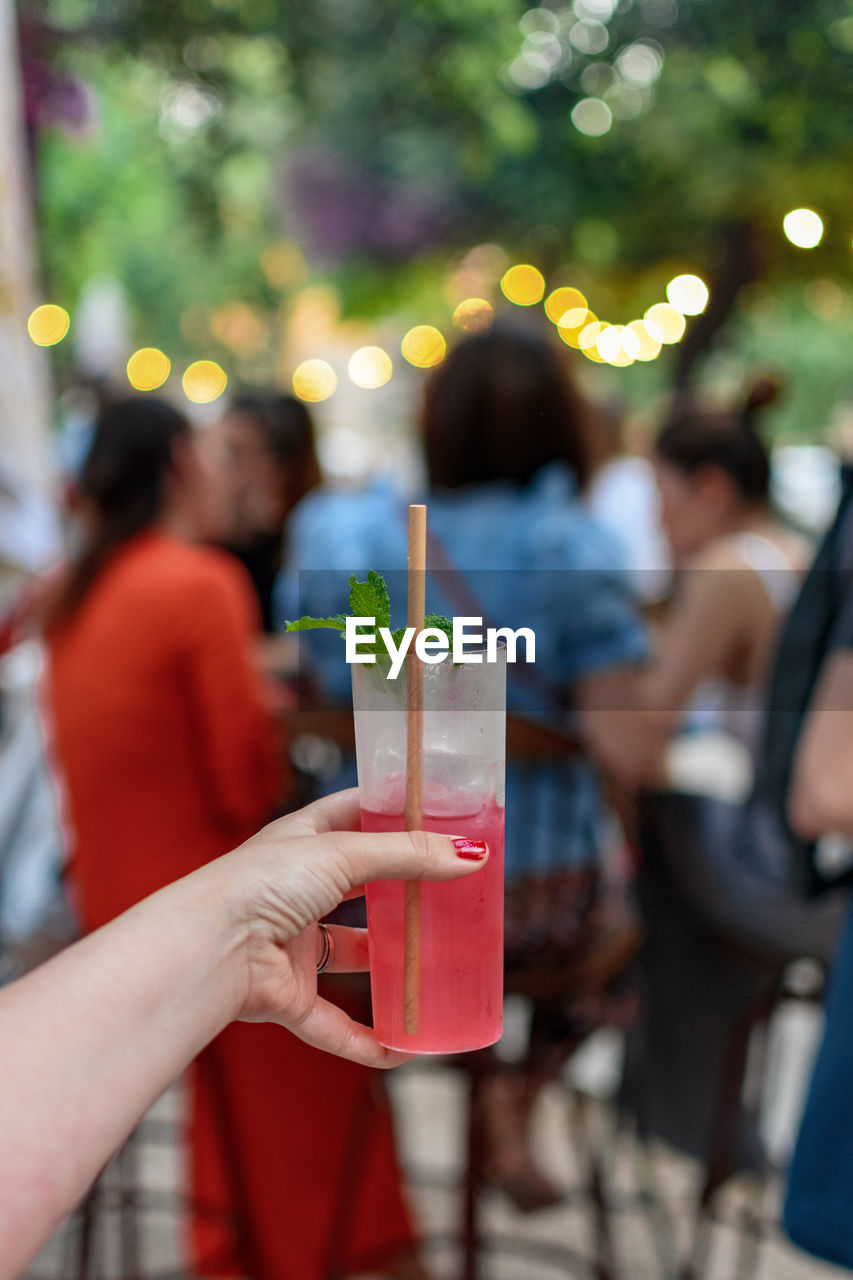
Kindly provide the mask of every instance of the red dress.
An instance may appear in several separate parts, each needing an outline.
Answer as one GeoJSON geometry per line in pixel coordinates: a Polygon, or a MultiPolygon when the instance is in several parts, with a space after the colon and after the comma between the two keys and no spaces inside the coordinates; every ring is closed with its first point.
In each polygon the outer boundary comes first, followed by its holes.
{"type": "MultiPolygon", "coordinates": [[[[69,872],[85,928],[95,929],[145,896],[241,843],[267,819],[281,787],[275,736],[264,709],[249,652],[258,619],[243,569],[222,553],[196,548],[155,531],[136,537],[111,560],[71,621],[51,637],[49,685],[58,755],[67,785],[73,840],[69,872]]],[[[192,1114],[193,1253],[196,1269],[205,1276],[251,1275],[254,1280],[327,1280],[325,1256],[335,1229],[347,1134],[362,1125],[360,1209],[337,1245],[340,1270],[387,1258],[413,1238],[409,1216],[403,1203],[387,1106],[374,1100],[374,1073],[311,1049],[279,1027],[233,1024],[199,1057],[193,1069],[192,1114]]]]}

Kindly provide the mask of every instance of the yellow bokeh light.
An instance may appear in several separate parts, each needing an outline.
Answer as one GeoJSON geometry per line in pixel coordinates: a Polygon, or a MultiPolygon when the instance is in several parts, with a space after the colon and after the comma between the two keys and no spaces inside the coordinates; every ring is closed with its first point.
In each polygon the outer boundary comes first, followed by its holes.
{"type": "Polygon", "coordinates": [[[575,307],[564,313],[557,325],[557,332],[562,341],[572,348],[579,349],[579,335],[586,326],[596,321],[597,317],[585,307],[575,307]]]}
{"type": "Polygon", "coordinates": [[[636,337],[638,345],[637,353],[635,358],[641,361],[650,361],[656,359],[662,348],[661,342],[651,336],[642,320],[636,319],[631,321],[627,327],[636,337]]]}
{"type": "Polygon", "coordinates": [[[518,264],[509,268],[504,274],[500,282],[501,290],[509,301],[520,306],[531,306],[541,301],[545,291],[545,281],[543,275],[536,267],[529,264],[518,264]]]}
{"type": "Polygon", "coordinates": [[[184,373],[182,383],[184,393],[191,402],[201,404],[209,403],[219,398],[227,387],[227,375],[220,365],[210,360],[200,360],[191,364],[184,373]]]}
{"type": "Polygon", "coordinates": [[[649,308],[644,315],[644,324],[650,336],[660,342],[666,344],[673,344],[678,342],[684,334],[686,327],[685,317],[669,303],[658,303],[649,308]]]}
{"type": "Polygon", "coordinates": [[[378,346],[364,346],[353,353],[348,364],[349,377],[356,386],[370,390],[379,388],[389,381],[393,372],[393,364],[387,352],[378,346]]]}
{"type": "Polygon", "coordinates": [[[126,366],[127,378],[133,388],[138,391],[152,391],[162,386],[170,375],[171,361],[161,350],[154,348],[143,348],[136,351],[129,359],[126,366]]]}
{"type": "Polygon", "coordinates": [[[587,299],[578,289],[571,287],[560,287],[549,294],[544,304],[545,311],[549,319],[556,324],[560,324],[566,313],[572,310],[587,309],[587,299]]]}
{"type": "Polygon", "coordinates": [[[798,208],[787,213],[783,220],[783,228],[786,236],[791,243],[800,248],[809,249],[816,247],[823,235],[824,225],[820,216],[813,210],[806,208],[798,208]]]}
{"type": "Polygon", "coordinates": [[[491,304],[485,299],[478,297],[469,297],[460,302],[454,310],[452,318],[454,324],[468,332],[481,332],[489,328],[494,316],[494,310],[491,304]]]}
{"type": "Polygon", "coordinates": [[[666,289],[666,295],[669,302],[676,310],[687,316],[693,316],[701,314],[706,308],[709,298],[709,292],[708,288],[702,279],[694,274],[687,273],[677,276],[670,281],[666,289]]]}
{"type": "Polygon", "coordinates": [[[615,325],[606,325],[599,333],[595,341],[595,345],[604,362],[611,362],[618,357],[622,349],[620,327],[615,325]]]}
{"type": "Polygon", "coordinates": [[[64,338],[70,329],[70,316],[64,308],[54,304],[44,304],[34,309],[27,320],[27,329],[30,337],[35,344],[41,346],[51,346],[56,344],[64,338]]]}
{"type": "Polygon", "coordinates": [[[446,354],[446,341],[438,329],[430,325],[418,325],[409,330],[402,340],[401,353],[410,364],[420,368],[430,368],[441,362],[446,354]]]}
{"type": "Polygon", "coordinates": [[[596,320],[588,322],[579,332],[577,342],[578,347],[587,358],[599,363],[603,363],[603,357],[598,353],[597,344],[599,336],[606,325],[596,320]]]}
{"type": "Polygon", "coordinates": [[[639,348],[639,342],[637,336],[627,326],[609,325],[603,328],[596,339],[595,348],[604,361],[616,367],[626,367],[635,361],[639,348]]]}
{"type": "Polygon", "coordinates": [[[337,389],[337,377],[331,365],[323,359],[309,359],[299,363],[292,376],[292,385],[295,395],[306,402],[317,403],[329,398],[337,389]]]}

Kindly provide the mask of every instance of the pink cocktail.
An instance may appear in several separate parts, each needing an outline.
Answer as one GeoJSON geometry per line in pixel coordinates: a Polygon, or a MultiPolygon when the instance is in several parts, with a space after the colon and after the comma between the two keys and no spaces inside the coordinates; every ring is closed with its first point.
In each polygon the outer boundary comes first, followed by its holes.
{"type": "MultiPolygon", "coordinates": [[[[502,651],[498,663],[454,666],[450,661],[424,667],[423,768],[423,830],[487,841],[491,855],[482,870],[454,882],[421,882],[418,892],[417,933],[416,1018],[407,1017],[405,881],[379,881],[366,886],[374,1028],[382,1044],[412,1053],[456,1053],[482,1048],[499,1040],[502,1031],[503,949],[505,665],[502,651]]],[[[406,759],[406,685],[403,673],[393,682],[379,665],[352,667],[362,828],[367,831],[404,831],[406,759]]]]}
{"type": "MultiPolygon", "coordinates": [[[[424,829],[487,841],[491,858],[479,874],[451,883],[422,882],[420,893],[420,1002],[417,1032],[406,1033],[404,1024],[405,883],[398,881],[377,881],[367,887],[367,902],[374,1029],[384,1045],[413,1052],[450,1053],[485,1047],[499,1039],[502,1027],[504,811],[491,796],[481,808],[456,814],[424,815],[424,829]]],[[[406,829],[402,814],[379,813],[362,809],[362,828],[367,831],[393,831],[406,829]]]]}

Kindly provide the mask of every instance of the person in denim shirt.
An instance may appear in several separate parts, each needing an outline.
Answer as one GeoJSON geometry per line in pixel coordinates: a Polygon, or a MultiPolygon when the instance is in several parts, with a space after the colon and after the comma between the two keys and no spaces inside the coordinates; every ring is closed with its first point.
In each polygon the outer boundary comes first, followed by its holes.
{"type": "MultiPolygon", "coordinates": [[[[646,655],[645,636],[614,537],[590,516],[579,496],[587,477],[585,438],[587,410],[551,345],[537,336],[496,326],[488,333],[464,339],[433,374],[427,389],[421,424],[429,478],[427,611],[481,615],[486,625],[532,628],[536,638],[536,663],[508,666],[508,709],[550,727],[582,729],[602,717],[596,709],[618,695],[620,682],[646,655]]],[[[290,528],[290,558],[277,596],[280,619],[345,612],[347,575],[377,569],[389,583],[395,627],[405,618],[407,537],[404,500],[389,483],[376,483],[358,492],[314,492],[295,510],[290,528]]],[[[509,904],[522,877],[562,871],[579,872],[598,864],[604,814],[599,779],[590,758],[580,753],[512,762],[507,766],[506,865],[509,904]]],[[[325,699],[342,704],[349,698],[349,672],[340,637],[316,632],[300,635],[301,656],[325,699]]],[[[513,1150],[494,1151],[495,1178],[528,1207],[552,1201],[556,1194],[533,1168],[516,1133],[513,1150]]]]}

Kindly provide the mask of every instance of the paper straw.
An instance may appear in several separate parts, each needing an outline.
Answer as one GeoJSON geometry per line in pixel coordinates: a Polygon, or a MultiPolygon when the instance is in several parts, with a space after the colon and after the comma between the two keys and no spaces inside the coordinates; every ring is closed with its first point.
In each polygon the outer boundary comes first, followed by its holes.
{"type": "MultiPolygon", "coordinates": [[[[423,826],[423,668],[412,647],[407,658],[407,751],[405,821],[407,830],[421,830],[423,826]]],[[[420,884],[416,881],[407,881],[405,891],[404,1029],[406,1034],[417,1035],[420,1019],[420,884]]],[[[426,531],[426,505],[410,505],[408,511],[408,602],[407,627],[414,627],[416,636],[424,627],[425,609],[426,531]]]]}

